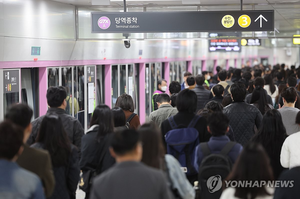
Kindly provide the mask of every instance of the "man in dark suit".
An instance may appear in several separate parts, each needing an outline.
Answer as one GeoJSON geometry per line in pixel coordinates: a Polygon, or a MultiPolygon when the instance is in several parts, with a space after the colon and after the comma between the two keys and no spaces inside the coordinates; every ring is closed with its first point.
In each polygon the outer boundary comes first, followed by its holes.
{"type": "Polygon", "coordinates": [[[55,184],[55,181],[53,173],[51,159],[49,153],[46,151],[33,148],[30,148],[26,143],[31,133],[32,127],[30,121],[32,117],[33,113],[32,109],[28,106],[24,104],[17,104],[10,107],[10,108],[5,116],[5,119],[9,120],[20,127],[21,127],[24,133],[23,144],[24,142],[24,148],[23,153],[18,157],[17,164],[21,167],[39,176],[43,184],[45,192],[45,195],[47,198],[51,196],[53,192],[55,184]]]}
{"type": "Polygon", "coordinates": [[[109,170],[94,179],[90,199],[98,199],[102,198],[117,199],[158,199],[170,199],[172,196],[163,173],[161,171],[149,167],[140,162],[142,155],[142,147],[138,132],[134,130],[125,130],[114,133],[111,143],[110,153],[115,158],[117,163],[109,170]]]}

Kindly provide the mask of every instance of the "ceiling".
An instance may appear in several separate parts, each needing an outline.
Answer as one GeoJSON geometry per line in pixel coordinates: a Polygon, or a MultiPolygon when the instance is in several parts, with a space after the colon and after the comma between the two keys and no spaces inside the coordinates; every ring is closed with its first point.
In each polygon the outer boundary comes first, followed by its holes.
{"type": "MultiPolygon", "coordinates": [[[[218,0],[220,1],[212,0],[154,0],[150,1],[144,0],[126,0],[127,4],[128,12],[142,12],[145,8],[147,12],[164,11],[198,11],[196,10],[205,11],[236,10],[241,10],[240,0],[218,0]]],[[[275,10],[275,31],[271,33],[275,36],[284,37],[290,37],[295,34],[300,34],[300,0],[243,0],[243,10],[275,10]]],[[[120,12],[123,8],[123,0],[48,0],[51,1],[55,1],[63,3],[76,5],[80,8],[83,8],[89,10],[95,10],[105,12],[120,12]]]]}

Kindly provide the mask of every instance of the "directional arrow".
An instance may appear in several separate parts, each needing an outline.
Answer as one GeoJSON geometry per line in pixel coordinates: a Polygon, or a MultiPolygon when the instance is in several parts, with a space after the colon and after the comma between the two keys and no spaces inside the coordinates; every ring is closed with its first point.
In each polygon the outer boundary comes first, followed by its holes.
{"type": "Polygon", "coordinates": [[[264,19],[267,23],[268,20],[262,15],[260,15],[255,21],[255,22],[259,20],[260,20],[260,28],[262,28],[262,19],[264,19]]]}

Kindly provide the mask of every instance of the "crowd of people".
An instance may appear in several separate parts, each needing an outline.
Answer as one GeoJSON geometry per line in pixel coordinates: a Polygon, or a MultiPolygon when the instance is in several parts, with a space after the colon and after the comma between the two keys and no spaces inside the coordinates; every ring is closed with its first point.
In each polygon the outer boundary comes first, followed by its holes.
{"type": "Polygon", "coordinates": [[[201,198],[242,199],[297,198],[300,193],[300,144],[300,103],[299,93],[300,87],[300,69],[293,66],[288,70],[284,64],[272,66],[273,68],[258,66],[235,69],[231,68],[227,71],[217,66],[216,75],[211,77],[209,72],[205,71],[195,76],[187,71],[184,75],[184,82],[169,82],[160,79],[152,99],[153,112],[149,116],[147,122],[141,125],[139,117],[134,111],[135,107],[132,97],[125,93],[119,96],[113,109],[103,104],[97,106],[93,112],[87,132],[84,131],[79,121],[66,113],[68,95],[64,87],[50,87],[47,91],[47,101],[49,108],[46,114],[32,121],[33,110],[25,104],[16,104],[10,107],[0,125],[0,198],[41,199],[45,198],[56,199],[75,199],[77,187],[84,191],[86,199],[117,199],[121,198],[136,199],[171,199],[175,198],[188,199],[201,198]],[[264,182],[291,181],[291,186],[269,186],[264,182]],[[247,182],[246,186],[235,186],[231,182],[247,182]],[[249,186],[258,181],[259,186],[249,186]]]}

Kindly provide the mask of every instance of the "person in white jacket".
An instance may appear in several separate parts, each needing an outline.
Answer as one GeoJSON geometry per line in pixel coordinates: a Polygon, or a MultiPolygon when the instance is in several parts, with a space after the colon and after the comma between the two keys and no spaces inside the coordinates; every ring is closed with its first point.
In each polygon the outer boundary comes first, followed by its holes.
{"type": "MultiPolygon", "coordinates": [[[[285,142],[284,142],[281,150],[280,161],[282,166],[290,169],[297,166],[300,166],[300,144],[299,146],[300,140],[300,131],[298,132],[293,134],[286,138],[285,142]]],[[[296,117],[296,124],[300,125],[300,113],[299,111],[296,117]]]]}

